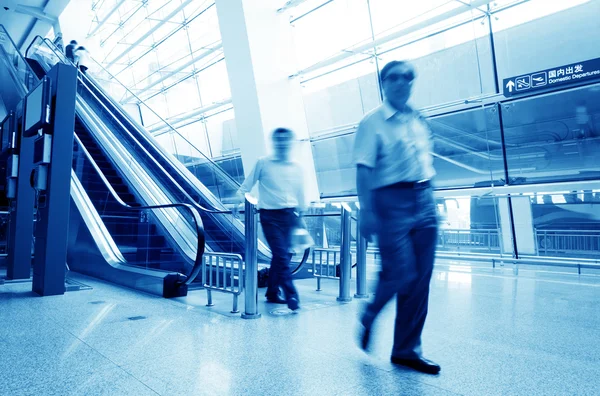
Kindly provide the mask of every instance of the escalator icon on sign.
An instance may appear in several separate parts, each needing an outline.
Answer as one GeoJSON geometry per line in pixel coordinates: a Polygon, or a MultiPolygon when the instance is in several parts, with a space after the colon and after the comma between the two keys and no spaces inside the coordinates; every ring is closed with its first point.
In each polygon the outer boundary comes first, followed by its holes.
{"type": "Polygon", "coordinates": [[[531,76],[527,75],[528,76],[522,76],[515,79],[516,90],[518,91],[527,90],[531,88],[531,76]]]}

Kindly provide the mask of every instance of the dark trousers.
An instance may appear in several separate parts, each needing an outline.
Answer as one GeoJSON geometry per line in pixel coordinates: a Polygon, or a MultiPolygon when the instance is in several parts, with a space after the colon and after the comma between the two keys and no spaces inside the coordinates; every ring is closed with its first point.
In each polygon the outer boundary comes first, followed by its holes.
{"type": "Polygon", "coordinates": [[[260,220],[265,237],[272,253],[272,257],[268,280],[268,286],[266,294],[267,298],[277,298],[279,294],[279,287],[283,290],[286,301],[293,297],[298,298],[298,293],[292,281],[292,275],[290,265],[292,254],[290,251],[291,243],[291,233],[298,221],[293,209],[269,210],[260,209],[260,220]]]}
{"type": "Polygon", "coordinates": [[[393,296],[397,295],[397,308],[395,324],[394,343],[392,355],[401,358],[414,358],[422,356],[421,343],[421,335],[427,315],[429,288],[434,262],[437,237],[437,217],[432,188],[418,189],[411,189],[389,186],[374,191],[373,204],[378,223],[378,240],[381,257],[381,272],[374,299],[367,307],[361,321],[367,329],[371,328],[376,317],[393,296]]]}

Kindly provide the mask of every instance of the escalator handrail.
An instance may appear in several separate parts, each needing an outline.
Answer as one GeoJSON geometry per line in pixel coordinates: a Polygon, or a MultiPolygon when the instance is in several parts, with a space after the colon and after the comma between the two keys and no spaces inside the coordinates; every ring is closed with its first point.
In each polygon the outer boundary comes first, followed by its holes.
{"type": "MultiPolygon", "coordinates": [[[[163,174],[167,176],[168,180],[187,198],[196,209],[206,213],[217,214],[232,214],[232,210],[213,210],[205,208],[197,202],[185,191],[162,166],[133,135],[129,129],[125,127],[117,117],[112,113],[98,96],[90,89],[86,80],[93,84],[93,81],[78,70],[78,77],[81,83],[114,120],[119,126],[141,149],[148,159],[149,158],[157,168],[161,170],[163,174]]],[[[49,45],[41,36],[36,36],[28,48],[28,52],[30,50],[34,42],[41,40],[60,60],[68,64],[74,65],[65,57],[57,52],[54,47],[49,45]]]]}
{"type": "MultiPolygon", "coordinates": [[[[131,132],[131,131],[122,124],[118,117],[114,115],[102,100],[94,92],[87,84],[92,84],[94,88],[98,88],[90,78],[78,70],[78,78],[82,84],[112,118],[127,135],[140,147],[142,151],[167,178],[188,200],[196,209],[206,213],[217,214],[233,214],[232,210],[217,210],[205,208],[193,199],[189,194],[163,167],[148,151],[131,132]]],[[[47,41],[40,36],[36,36],[28,48],[28,52],[34,42],[39,40],[63,62],[74,66],[74,64],[55,48],[54,44],[50,45],[47,41]]],[[[179,174],[185,181],[185,176],[181,175],[177,167],[171,164],[179,174]]],[[[165,158],[162,152],[158,150],[162,157],[165,158]]],[[[106,92],[100,91],[104,95],[106,96],[106,92]]]]}
{"type": "Polygon", "coordinates": [[[148,152],[148,151],[136,138],[129,129],[124,126],[121,122],[110,110],[96,94],[89,88],[87,84],[82,78],[83,73],[79,73],[79,78],[81,83],[98,102],[101,107],[106,111],[126,134],[137,144],[148,159],[153,162],[155,167],[161,171],[165,175],[172,185],[182,193],[196,209],[206,213],[217,214],[232,214],[232,210],[212,210],[204,207],[194,200],[184,188],[167,172],[156,158],[148,152]]]}
{"type": "MultiPolygon", "coordinates": [[[[95,97],[103,108],[108,112],[119,125],[140,147],[143,151],[162,171],[179,190],[189,199],[191,203],[196,209],[206,213],[215,214],[233,214],[233,210],[212,210],[205,208],[194,200],[172,177],[162,166],[133,135],[129,129],[124,126],[121,122],[107,107],[86,84],[84,79],[88,80],[106,97],[113,103],[112,98],[108,95],[87,76],[79,71],[78,72],[79,77],[91,95],[95,97]]],[[[165,159],[184,180],[188,178],[180,172],[180,171],[164,153],[159,149],[142,133],[140,133],[149,144],[165,159]]],[[[33,40],[41,39],[52,52],[65,63],[73,65],[61,52],[56,50],[53,43],[48,43],[46,39],[42,39],[40,35],[33,40]]],[[[293,274],[298,273],[308,259],[310,253],[310,249],[306,249],[296,268],[292,272],[293,274]]],[[[217,168],[223,172],[218,165],[211,161],[217,168]]],[[[120,106],[113,106],[117,109],[121,112],[120,106]]],[[[130,120],[129,116],[125,117],[130,120]]],[[[233,180],[238,186],[238,183],[233,180]]],[[[99,65],[103,70],[105,69],[99,65]]]]}
{"type": "Polygon", "coordinates": [[[32,76],[37,79],[38,79],[36,75],[33,71],[31,67],[19,50],[17,46],[12,38],[8,33],[4,25],[0,24],[0,30],[4,32],[5,35],[14,48],[17,55],[21,60],[24,64],[27,69],[27,72],[32,76]]]}
{"type": "Polygon", "coordinates": [[[78,136],[74,132],[74,139],[102,181],[109,191],[111,195],[117,202],[121,206],[129,210],[163,209],[166,208],[181,208],[191,213],[198,237],[197,240],[197,249],[193,267],[191,272],[187,276],[184,284],[188,285],[195,279],[202,269],[203,257],[205,249],[205,238],[202,220],[197,209],[190,204],[182,203],[174,203],[158,205],[138,206],[132,206],[124,202],[108,180],[78,136]]]}
{"type": "MultiPolygon", "coordinates": [[[[216,170],[220,176],[226,179],[237,189],[241,185],[233,177],[226,172],[217,164],[198,149],[174,127],[160,116],[152,109],[146,105],[147,108],[162,122],[178,135],[182,139],[191,146],[195,148],[199,154],[212,165],[212,169],[216,170]]],[[[128,113],[124,111],[111,95],[107,94],[101,86],[93,81],[89,76],[85,75],[85,78],[89,80],[93,84],[112,105],[116,111],[129,122],[132,126],[138,130],[143,129],[128,113]]],[[[142,133],[144,140],[153,147],[154,150],[165,160],[171,164],[174,169],[182,178],[187,179],[169,157],[164,154],[160,147],[156,146],[155,142],[149,139],[142,133]]],[[[91,61],[124,89],[134,98],[141,103],[144,103],[141,99],[107,70],[97,61],[90,57],[91,61]]],[[[49,48],[64,62],[74,64],[63,55],[60,51],[56,51],[55,46],[48,38],[43,39],[49,48]]]]}

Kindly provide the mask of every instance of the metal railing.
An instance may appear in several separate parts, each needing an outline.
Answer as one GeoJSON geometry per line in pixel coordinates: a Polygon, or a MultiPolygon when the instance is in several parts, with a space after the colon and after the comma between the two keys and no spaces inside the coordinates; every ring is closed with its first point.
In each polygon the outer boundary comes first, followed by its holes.
{"type": "Polygon", "coordinates": [[[330,279],[340,279],[338,271],[338,266],[341,261],[341,248],[312,248],[312,264],[313,276],[317,281],[317,291],[321,291],[321,279],[325,278],[330,279]]]}
{"type": "MultiPolygon", "coordinates": [[[[349,206],[343,204],[341,208],[341,243],[339,247],[331,248],[316,247],[312,249],[312,275],[317,281],[317,291],[321,291],[321,279],[334,279],[339,280],[339,295],[337,300],[341,302],[347,302],[352,300],[350,292],[350,288],[352,265],[352,248],[351,234],[352,220],[357,220],[352,215],[352,211],[349,206]]],[[[357,270],[357,274],[361,275],[357,280],[357,296],[362,299],[366,294],[366,243],[357,246],[357,262],[364,267],[357,270]],[[364,260],[359,258],[364,256],[364,260]],[[361,251],[364,246],[365,250],[361,251]]]]}
{"type": "Polygon", "coordinates": [[[442,250],[448,249],[467,248],[473,251],[478,251],[499,252],[501,247],[500,240],[501,231],[497,229],[483,229],[479,230],[467,229],[440,229],[438,232],[438,240],[437,247],[442,250]]]}
{"type": "Polygon", "coordinates": [[[202,278],[203,286],[207,292],[208,306],[213,306],[212,291],[225,293],[229,293],[233,295],[233,304],[231,313],[238,313],[238,297],[242,292],[244,288],[244,273],[242,257],[238,254],[210,252],[205,252],[203,261],[202,278]]]}
{"type": "Polygon", "coordinates": [[[565,254],[588,255],[593,252],[595,256],[600,256],[600,231],[590,230],[535,230],[538,249],[538,254],[543,255],[560,255],[565,254]]]}

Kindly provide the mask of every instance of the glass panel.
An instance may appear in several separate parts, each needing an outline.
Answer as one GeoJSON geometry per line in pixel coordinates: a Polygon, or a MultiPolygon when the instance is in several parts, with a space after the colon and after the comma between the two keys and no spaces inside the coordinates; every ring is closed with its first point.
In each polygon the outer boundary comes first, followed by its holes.
{"type": "Polygon", "coordinates": [[[492,22],[494,33],[499,82],[505,78],[591,59],[598,57],[598,37],[600,37],[600,25],[597,17],[600,13],[600,2],[583,0],[563,1],[531,0],[500,12],[495,13],[492,22]],[[524,42],[530,42],[535,44],[535,56],[531,56],[531,46],[520,45],[524,42]]]}
{"type": "Polygon", "coordinates": [[[352,152],[354,141],[354,133],[346,135],[312,142],[312,148],[320,194],[322,198],[356,194],[356,172],[355,165],[352,160],[352,152]]]}
{"type": "Polygon", "coordinates": [[[496,106],[482,108],[478,108],[431,118],[429,122],[434,135],[434,164],[437,174],[433,182],[437,188],[489,186],[493,180],[495,185],[504,185],[504,165],[498,112],[496,106]]]}
{"type": "MultiPolygon", "coordinates": [[[[5,62],[10,62],[6,70],[13,75],[14,81],[22,83],[22,88],[26,89],[21,93],[25,94],[32,85],[37,79],[31,70],[29,66],[19,51],[16,45],[8,34],[4,27],[0,25],[0,55],[5,62]]],[[[56,60],[53,54],[48,53],[44,55],[52,59],[48,61],[56,63],[56,60]]],[[[31,50],[35,51],[35,48],[31,50]]]]}
{"type": "MultiPolygon", "coordinates": [[[[415,81],[411,101],[414,107],[421,108],[458,101],[463,101],[468,98],[481,96],[486,93],[495,93],[496,89],[487,21],[476,20],[420,40],[412,43],[407,36],[384,45],[390,49],[380,56],[380,67],[393,60],[411,60],[415,66],[418,76],[415,81]]],[[[472,14],[478,18],[480,14],[472,14]]]]}
{"type": "Polygon", "coordinates": [[[297,68],[303,69],[331,56],[336,55],[353,46],[371,39],[371,33],[367,0],[336,0],[311,13],[292,24],[294,35],[294,45],[296,52],[297,68]]]}
{"type": "Polygon", "coordinates": [[[407,2],[383,0],[370,0],[370,7],[374,33],[378,37],[386,35],[436,16],[462,6],[459,1],[437,0],[424,0],[416,2],[407,2]]]}
{"type": "Polygon", "coordinates": [[[311,136],[319,136],[334,131],[355,126],[362,118],[366,114],[378,106],[381,102],[375,63],[370,61],[366,61],[303,83],[302,93],[309,132],[311,136]]]}
{"type": "Polygon", "coordinates": [[[596,179],[600,177],[600,159],[597,154],[600,150],[600,83],[593,86],[502,104],[502,110],[508,160],[509,174],[513,183],[531,183],[596,179]]]}

